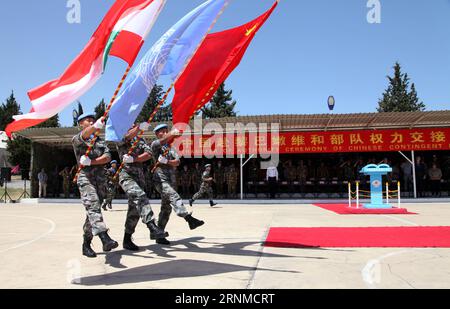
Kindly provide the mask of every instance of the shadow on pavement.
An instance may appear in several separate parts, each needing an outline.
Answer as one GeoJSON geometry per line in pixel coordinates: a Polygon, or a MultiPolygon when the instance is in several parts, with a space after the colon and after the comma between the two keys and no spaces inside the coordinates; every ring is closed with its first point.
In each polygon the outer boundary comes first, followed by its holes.
{"type": "MultiPolygon", "coordinates": [[[[247,271],[255,271],[256,267],[252,267],[230,264],[196,260],[182,259],[181,260],[167,261],[161,263],[143,266],[119,271],[109,274],[84,277],[74,280],[74,285],[91,286],[101,286],[99,285],[110,286],[124,284],[147,282],[151,282],[170,279],[181,278],[199,277],[227,273],[247,271]]],[[[258,271],[283,272],[294,273],[301,273],[296,271],[272,270],[270,269],[258,268],[258,271]]]]}

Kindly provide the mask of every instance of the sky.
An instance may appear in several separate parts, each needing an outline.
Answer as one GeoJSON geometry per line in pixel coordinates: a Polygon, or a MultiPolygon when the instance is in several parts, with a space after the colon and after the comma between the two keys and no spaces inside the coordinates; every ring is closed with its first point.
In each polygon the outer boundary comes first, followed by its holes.
{"type": "MultiPolygon", "coordinates": [[[[237,102],[238,115],[291,114],[317,114],[328,113],[327,98],[332,94],[336,100],[335,113],[374,112],[382,95],[388,84],[386,76],[392,74],[392,68],[397,60],[416,85],[419,96],[430,110],[450,109],[450,0],[379,0],[381,7],[381,23],[368,23],[367,16],[371,8],[367,7],[369,0],[281,0],[277,9],[257,35],[241,64],[226,82],[226,87],[233,90],[233,97],[237,102]]],[[[83,48],[114,1],[110,0],[81,0],[81,24],[71,24],[67,22],[66,16],[70,9],[66,7],[68,0],[2,0],[0,6],[0,102],[4,102],[13,90],[24,114],[31,108],[26,92],[59,76],[83,48]]],[[[230,5],[214,28],[214,32],[241,25],[255,18],[270,8],[274,0],[232,0],[230,5]]],[[[104,98],[108,103],[127,65],[117,58],[111,58],[106,73],[98,83],[80,99],[86,112],[92,110],[104,98]]],[[[175,23],[204,0],[168,0],[165,8],[148,38],[137,60],[175,23]]],[[[74,104],[60,114],[60,120],[63,126],[71,126],[74,104]]],[[[163,86],[169,86],[162,79],[163,86]]]]}

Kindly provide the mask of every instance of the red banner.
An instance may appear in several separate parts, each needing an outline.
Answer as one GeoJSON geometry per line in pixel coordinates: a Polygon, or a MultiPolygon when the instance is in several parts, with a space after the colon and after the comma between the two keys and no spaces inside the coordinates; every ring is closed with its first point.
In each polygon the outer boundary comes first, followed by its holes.
{"type": "Polygon", "coordinates": [[[316,153],[336,153],[381,152],[408,151],[431,151],[450,150],[450,128],[423,128],[425,129],[379,130],[329,131],[325,132],[295,132],[281,133],[277,136],[265,133],[238,135],[240,134],[191,136],[180,138],[175,145],[183,156],[202,156],[248,154],[268,154],[272,153],[289,154],[316,153]]]}

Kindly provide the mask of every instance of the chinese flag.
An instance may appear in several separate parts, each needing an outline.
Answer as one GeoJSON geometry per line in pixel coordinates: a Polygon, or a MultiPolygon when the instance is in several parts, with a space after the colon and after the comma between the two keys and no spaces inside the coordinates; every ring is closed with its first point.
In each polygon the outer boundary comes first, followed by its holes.
{"type": "Polygon", "coordinates": [[[210,34],[207,36],[190,62],[186,69],[177,81],[175,85],[175,89],[176,93],[172,103],[173,115],[174,124],[181,123],[187,124],[192,116],[198,110],[208,103],[219,87],[239,64],[252,40],[257,32],[271,15],[278,3],[278,1],[274,3],[271,9],[256,19],[244,25],[221,32],[210,34]]]}

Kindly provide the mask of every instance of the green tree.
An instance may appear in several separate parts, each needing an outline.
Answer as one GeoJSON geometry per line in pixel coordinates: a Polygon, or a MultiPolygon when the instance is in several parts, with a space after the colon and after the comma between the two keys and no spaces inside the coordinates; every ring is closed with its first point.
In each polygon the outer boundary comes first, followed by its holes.
{"type": "MultiPolygon", "coordinates": [[[[163,97],[164,95],[163,86],[159,85],[155,85],[148,97],[146,102],[140,114],[137,118],[136,122],[139,123],[147,121],[163,97]]],[[[166,104],[160,108],[153,120],[155,122],[159,122],[170,121],[172,118],[172,109],[170,105],[166,104]]]]}
{"type": "MultiPolygon", "coordinates": [[[[23,169],[29,169],[31,156],[31,141],[21,137],[17,137],[7,142],[7,148],[9,155],[8,159],[11,165],[19,165],[23,169]]],[[[16,100],[13,91],[5,102],[0,107],[0,130],[4,131],[7,125],[13,121],[13,116],[21,114],[20,106],[16,100]]],[[[59,127],[59,116],[55,114],[55,116],[40,124],[34,127],[40,128],[49,127],[59,127]]]]}
{"type": "Polygon", "coordinates": [[[5,131],[6,126],[13,121],[13,116],[21,114],[20,109],[20,107],[16,100],[14,96],[14,95],[13,91],[10,96],[6,99],[6,102],[1,104],[0,109],[0,131],[5,131]]]}
{"type": "Polygon", "coordinates": [[[26,170],[30,168],[31,154],[31,141],[22,137],[17,137],[14,139],[7,141],[7,150],[9,154],[8,160],[10,164],[14,166],[19,165],[21,169],[25,169],[26,170]]]}
{"type": "Polygon", "coordinates": [[[234,110],[237,103],[236,101],[232,99],[232,90],[225,90],[225,85],[223,82],[220,86],[208,105],[202,108],[202,114],[204,119],[221,118],[230,117],[234,117],[238,114],[234,110]]]}
{"type": "Polygon", "coordinates": [[[419,100],[415,85],[413,82],[410,88],[410,79],[407,73],[402,73],[400,64],[397,62],[394,67],[394,77],[387,76],[389,83],[388,89],[384,92],[383,97],[379,102],[378,112],[398,112],[421,111],[425,111],[425,104],[419,100]]]}
{"type": "Polygon", "coordinates": [[[73,119],[73,127],[77,127],[78,126],[78,122],[77,120],[78,116],[83,114],[84,113],[82,105],[80,101],[77,101],[78,105],[77,117],[73,119]]]}
{"type": "Polygon", "coordinates": [[[106,110],[106,104],[103,98],[100,103],[95,107],[95,111],[94,109],[96,119],[97,119],[101,118],[104,114],[106,110]]]}

